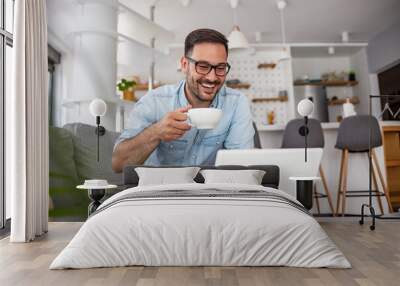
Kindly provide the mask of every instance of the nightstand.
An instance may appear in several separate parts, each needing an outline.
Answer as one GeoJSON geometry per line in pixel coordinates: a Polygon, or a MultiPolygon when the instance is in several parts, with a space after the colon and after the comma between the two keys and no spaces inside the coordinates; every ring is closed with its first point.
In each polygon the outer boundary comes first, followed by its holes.
{"type": "Polygon", "coordinates": [[[313,184],[315,180],[320,180],[320,177],[289,177],[290,180],[292,180],[296,181],[296,199],[301,203],[302,203],[305,208],[309,210],[312,208],[313,204],[313,184]]]}
{"type": "Polygon", "coordinates": [[[89,198],[91,199],[91,202],[88,207],[88,216],[89,216],[94,212],[95,212],[100,205],[101,203],[101,199],[103,199],[104,198],[106,189],[110,189],[117,188],[117,185],[96,186],[80,185],[75,188],[82,190],[87,190],[89,198]]]}

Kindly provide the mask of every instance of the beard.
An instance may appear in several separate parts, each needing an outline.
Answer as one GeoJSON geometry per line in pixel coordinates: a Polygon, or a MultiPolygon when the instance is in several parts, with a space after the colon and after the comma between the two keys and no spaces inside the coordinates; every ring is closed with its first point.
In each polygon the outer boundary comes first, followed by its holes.
{"type": "Polygon", "coordinates": [[[222,87],[222,85],[224,81],[217,79],[213,81],[208,80],[203,78],[197,79],[196,80],[193,76],[187,75],[186,78],[186,83],[189,91],[195,99],[201,102],[211,102],[222,87]]]}

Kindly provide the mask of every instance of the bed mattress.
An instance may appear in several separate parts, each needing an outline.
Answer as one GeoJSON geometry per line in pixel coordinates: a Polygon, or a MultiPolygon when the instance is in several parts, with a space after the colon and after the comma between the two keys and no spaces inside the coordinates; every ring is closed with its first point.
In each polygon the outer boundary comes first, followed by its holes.
{"type": "Polygon", "coordinates": [[[152,266],[277,266],[351,268],[350,263],[327,235],[318,223],[296,199],[279,190],[255,185],[225,184],[194,184],[161,185],[131,188],[117,194],[105,201],[99,208],[84,224],[72,240],[50,265],[50,269],[109,267],[137,265],[152,266]]]}

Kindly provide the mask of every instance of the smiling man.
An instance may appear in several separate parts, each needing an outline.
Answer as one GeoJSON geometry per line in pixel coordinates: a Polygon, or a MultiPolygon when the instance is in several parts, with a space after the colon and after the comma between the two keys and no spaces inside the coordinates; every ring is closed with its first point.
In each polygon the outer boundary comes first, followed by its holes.
{"type": "Polygon", "coordinates": [[[229,88],[224,85],[225,80],[230,68],[228,61],[228,42],[225,36],[217,31],[209,29],[199,29],[191,32],[186,38],[184,55],[181,59],[181,67],[186,79],[175,85],[166,85],[151,91],[140,99],[130,113],[127,126],[115,144],[112,161],[113,170],[120,173],[124,166],[130,164],[161,165],[211,165],[215,163],[216,154],[219,149],[248,149],[254,147],[254,132],[248,99],[238,91],[229,88]],[[222,109],[223,115],[216,128],[208,130],[200,130],[187,124],[187,111],[191,108],[205,108],[208,107],[222,109]]]}

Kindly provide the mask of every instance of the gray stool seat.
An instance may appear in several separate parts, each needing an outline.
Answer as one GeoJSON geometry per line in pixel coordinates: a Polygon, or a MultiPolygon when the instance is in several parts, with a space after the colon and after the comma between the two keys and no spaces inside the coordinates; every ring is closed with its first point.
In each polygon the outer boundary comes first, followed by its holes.
{"type": "Polygon", "coordinates": [[[381,196],[385,196],[387,200],[389,211],[393,211],[390,201],[389,195],[375,154],[374,148],[378,147],[382,145],[382,140],[380,127],[378,121],[375,117],[368,115],[358,115],[345,118],[341,123],[338,130],[338,134],[335,148],[342,150],[342,155],[339,180],[336,212],[338,215],[341,204],[342,206],[340,214],[345,215],[346,197],[365,197],[369,196],[369,191],[363,190],[347,190],[347,180],[349,153],[361,152],[368,155],[369,151],[371,147],[372,175],[374,190],[372,190],[373,194],[377,199],[381,213],[384,214],[381,200],[381,196]],[[379,192],[377,179],[378,175],[384,192],[379,192]],[[376,170],[378,174],[377,177],[376,170]]]}
{"type": "MultiPolygon", "coordinates": [[[[304,137],[300,135],[299,130],[304,124],[304,119],[294,119],[289,121],[284,131],[282,144],[281,147],[284,148],[305,148],[305,142],[304,137]]],[[[320,121],[316,119],[310,118],[308,121],[308,125],[309,133],[307,137],[307,144],[309,148],[324,148],[324,137],[320,121]]]]}
{"type": "MultiPolygon", "coordinates": [[[[305,148],[305,138],[299,133],[299,129],[304,125],[304,119],[294,119],[289,121],[284,131],[283,138],[281,146],[283,148],[305,148]]],[[[308,121],[308,126],[309,132],[307,138],[307,146],[310,148],[324,148],[324,136],[320,121],[316,119],[310,118],[308,121]]],[[[327,198],[332,213],[334,216],[334,209],[332,201],[331,195],[328,188],[327,183],[324,172],[321,165],[319,168],[319,172],[321,176],[321,180],[326,194],[318,193],[314,187],[314,196],[316,203],[318,214],[320,214],[319,199],[322,198],[327,198]]]]}
{"type": "Polygon", "coordinates": [[[254,121],[253,123],[253,127],[255,132],[254,137],[254,148],[260,149],[262,148],[261,143],[261,142],[258,130],[256,125],[254,121]]]}
{"type": "Polygon", "coordinates": [[[347,150],[350,152],[369,152],[369,134],[371,134],[371,148],[378,147],[382,145],[382,139],[379,124],[376,118],[372,116],[368,115],[357,115],[344,118],[339,127],[336,145],[335,144],[335,148],[343,150],[347,150]]]}

